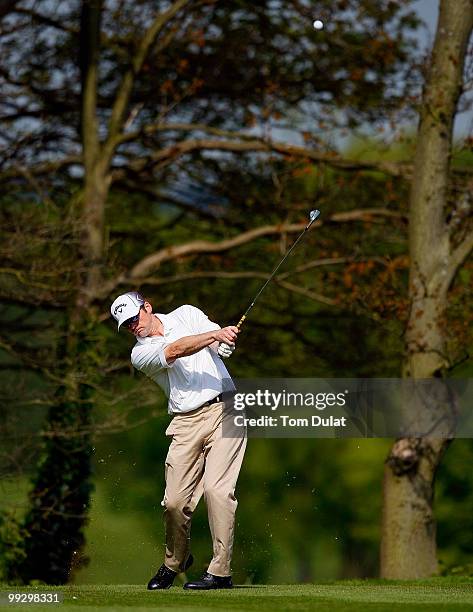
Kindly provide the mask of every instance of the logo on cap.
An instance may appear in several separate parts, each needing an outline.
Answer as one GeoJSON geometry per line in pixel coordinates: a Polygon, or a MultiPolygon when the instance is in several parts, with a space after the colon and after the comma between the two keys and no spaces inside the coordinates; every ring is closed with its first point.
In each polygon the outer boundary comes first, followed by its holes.
{"type": "Polygon", "coordinates": [[[117,313],[122,313],[122,308],[126,306],[126,305],[127,304],[123,303],[118,305],[114,308],[114,314],[116,317],[117,313]]]}

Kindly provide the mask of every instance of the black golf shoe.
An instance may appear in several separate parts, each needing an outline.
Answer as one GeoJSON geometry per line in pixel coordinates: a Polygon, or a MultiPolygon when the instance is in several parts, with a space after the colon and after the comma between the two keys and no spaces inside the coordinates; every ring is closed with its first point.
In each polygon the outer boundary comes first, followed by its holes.
{"type": "MultiPolygon", "coordinates": [[[[153,578],[149,582],[146,589],[150,590],[167,589],[171,587],[175,578],[178,574],[178,572],[172,570],[163,564],[153,578]]],[[[190,554],[185,565],[184,571],[188,569],[193,563],[193,558],[192,554],[190,554]]]]}
{"type": "Polygon", "coordinates": [[[233,588],[232,577],[230,576],[222,577],[213,575],[207,572],[205,572],[200,580],[185,583],[183,589],[194,590],[228,589],[233,588]]]}

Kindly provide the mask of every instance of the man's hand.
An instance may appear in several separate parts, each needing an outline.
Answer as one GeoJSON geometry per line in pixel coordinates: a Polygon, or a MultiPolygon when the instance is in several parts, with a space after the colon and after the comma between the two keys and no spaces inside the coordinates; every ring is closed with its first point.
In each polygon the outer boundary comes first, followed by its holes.
{"type": "Polygon", "coordinates": [[[225,343],[231,345],[236,341],[237,335],[239,333],[239,329],[235,326],[229,326],[218,330],[214,331],[214,339],[220,343],[225,343]]]}
{"type": "Polygon", "coordinates": [[[218,347],[217,351],[219,356],[223,359],[229,358],[232,354],[235,349],[235,343],[227,344],[229,343],[221,342],[218,347]]]}
{"type": "Polygon", "coordinates": [[[192,355],[216,342],[224,342],[231,345],[236,339],[239,329],[235,326],[229,326],[222,329],[214,330],[195,335],[183,337],[175,341],[167,346],[164,351],[164,355],[168,365],[171,365],[176,359],[192,355]]]}
{"type": "Polygon", "coordinates": [[[235,349],[235,341],[239,332],[238,327],[234,326],[229,326],[216,331],[215,336],[215,340],[219,342],[219,346],[217,351],[219,356],[223,359],[230,357],[235,349]]]}

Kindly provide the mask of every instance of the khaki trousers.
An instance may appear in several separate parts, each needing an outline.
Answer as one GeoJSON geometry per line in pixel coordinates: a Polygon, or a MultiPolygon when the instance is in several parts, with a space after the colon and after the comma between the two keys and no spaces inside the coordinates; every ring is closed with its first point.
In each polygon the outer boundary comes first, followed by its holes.
{"type": "MultiPolygon", "coordinates": [[[[208,569],[209,573],[218,576],[231,576],[231,563],[237,502],[234,493],[246,446],[246,436],[222,437],[223,420],[230,417],[224,410],[224,403],[218,402],[198,409],[194,411],[174,416],[165,434],[173,437],[166,457],[165,468],[166,489],[163,502],[166,533],[165,565],[176,572],[183,571],[190,551],[190,531],[192,514],[203,493],[208,509],[208,517],[213,544],[213,557],[208,569]]],[[[231,428],[224,427],[226,432],[231,428]]]]}

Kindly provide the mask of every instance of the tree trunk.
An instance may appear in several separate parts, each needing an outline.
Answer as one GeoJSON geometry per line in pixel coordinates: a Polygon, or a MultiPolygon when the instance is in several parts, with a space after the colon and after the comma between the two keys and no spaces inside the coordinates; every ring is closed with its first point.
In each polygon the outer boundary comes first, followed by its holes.
{"type": "MultiPolygon", "coordinates": [[[[410,198],[410,221],[409,244],[410,266],[409,292],[411,308],[406,333],[406,355],[403,371],[403,376],[415,378],[443,377],[448,363],[445,344],[444,319],[447,303],[447,291],[457,266],[452,271],[452,248],[445,210],[447,198],[453,122],[461,89],[465,55],[468,41],[473,25],[473,0],[442,0],[430,68],[424,88],[410,198]]],[[[396,579],[410,579],[426,577],[437,573],[436,530],[433,511],[434,483],[436,471],[450,440],[446,438],[435,437],[435,431],[430,437],[400,439],[393,445],[385,465],[384,482],[381,557],[381,577],[396,579]]]]}
{"type": "Polygon", "coordinates": [[[85,562],[82,552],[85,542],[83,531],[87,521],[92,486],[91,481],[91,414],[93,406],[91,389],[97,375],[91,353],[96,354],[96,347],[90,339],[90,331],[95,325],[91,304],[101,283],[104,258],[104,210],[109,188],[107,177],[108,166],[101,159],[96,106],[100,32],[101,0],[88,0],[83,3],[81,19],[82,114],[81,125],[85,176],[81,209],[75,212],[79,218],[82,230],[75,283],[75,298],[65,317],[64,338],[57,360],[63,383],[57,391],[57,402],[50,408],[46,422],[46,436],[41,459],[29,497],[30,508],[23,523],[24,542],[22,555],[11,563],[8,569],[9,579],[26,583],[38,579],[50,584],[63,584],[69,581],[72,571],[85,562]]]}

